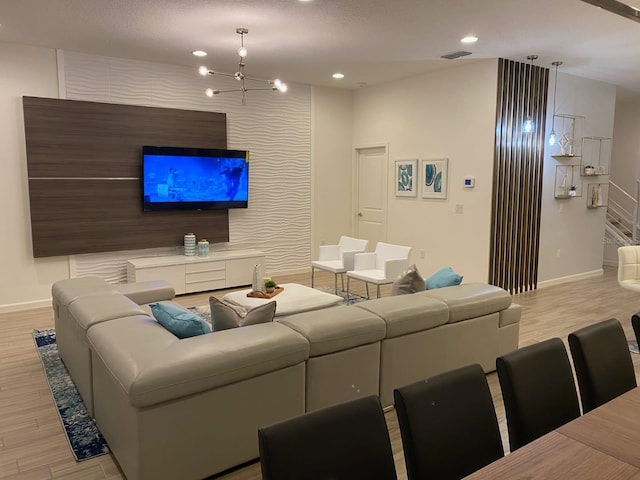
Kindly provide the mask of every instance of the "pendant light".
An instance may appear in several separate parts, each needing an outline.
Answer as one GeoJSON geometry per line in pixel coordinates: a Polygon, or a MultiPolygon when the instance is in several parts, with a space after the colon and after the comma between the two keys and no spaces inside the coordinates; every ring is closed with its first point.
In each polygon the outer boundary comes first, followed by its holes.
{"type": "Polygon", "coordinates": [[[548,141],[550,146],[554,146],[556,142],[555,122],[556,106],[557,84],[558,67],[564,63],[561,61],[555,61],[551,63],[555,68],[554,88],[553,105],[553,110],[552,129],[548,141]]]}
{"type": "Polygon", "coordinates": [[[531,63],[531,67],[528,78],[528,82],[529,84],[527,90],[528,91],[527,98],[527,115],[522,125],[522,132],[526,134],[532,133],[535,129],[535,123],[530,113],[529,109],[529,105],[531,101],[531,87],[533,72],[533,63],[539,56],[534,54],[532,55],[528,55],[527,58],[531,63]]]}
{"type": "Polygon", "coordinates": [[[241,27],[236,29],[236,33],[240,36],[241,41],[237,53],[239,57],[238,68],[235,73],[226,73],[212,70],[205,66],[199,67],[199,73],[203,76],[211,76],[215,75],[235,78],[240,83],[240,87],[224,90],[214,89],[210,88],[206,89],[205,93],[209,98],[222,93],[233,92],[241,92],[241,104],[246,106],[246,92],[258,90],[277,91],[283,93],[287,91],[287,85],[279,79],[269,80],[263,80],[246,76],[244,71],[246,66],[245,59],[248,53],[247,49],[244,45],[244,36],[249,33],[247,28],[241,27]],[[264,85],[256,87],[249,87],[247,82],[253,82],[264,85]]]}

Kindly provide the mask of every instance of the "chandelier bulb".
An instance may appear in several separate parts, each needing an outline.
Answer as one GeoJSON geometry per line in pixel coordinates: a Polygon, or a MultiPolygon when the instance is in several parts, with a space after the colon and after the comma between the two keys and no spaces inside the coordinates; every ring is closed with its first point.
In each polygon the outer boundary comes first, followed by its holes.
{"type": "Polygon", "coordinates": [[[279,79],[277,78],[272,82],[275,87],[279,89],[280,85],[281,87],[282,81],[279,79]]]}
{"type": "Polygon", "coordinates": [[[527,118],[524,122],[522,128],[524,133],[531,133],[534,129],[534,123],[532,119],[531,118],[527,118]]]}
{"type": "Polygon", "coordinates": [[[280,86],[278,88],[279,91],[283,93],[287,92],[288,88],[287,84],[285,83],[280,83],[280,86]]]}
{"type": "Polygon", "coordinates": [[[207,88],[205,91],[206,96],[212,98],[214,94],[214,90],[210,88],[207,88]]]}
{"type": "Polygon", "coordinates": [[[199,74],[203,76],[207,76],[209,73],[209,69],[205,66],[200,66],[198,70],[199,74]]]}
{"type": "Polygon", "coordinates": [[[238,50],[238,54],[241,58],[245,58],[246,57],[248,52],[246,48],[247,47],[241,46],[238,50]]]}

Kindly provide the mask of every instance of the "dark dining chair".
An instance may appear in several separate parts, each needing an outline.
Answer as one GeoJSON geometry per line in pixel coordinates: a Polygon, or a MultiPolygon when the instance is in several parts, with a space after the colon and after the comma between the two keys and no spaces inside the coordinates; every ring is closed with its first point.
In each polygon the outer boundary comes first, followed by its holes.
{"type": "Polygon", "coordinates": [[[260,457],[263,480],[393,480],[397,479],[389,435],[383,411],[377,396],[370,396],[308,413],[258,430],[260,457]]]}
{"type": "Polygon", "coordinates": [[[637,386],[634,367],[628,347],[627,340],[621,324],[617,319],[609,319],[580,329],[570,334],[568,339],[579,388],[583,410],[584,414],[637,386]]]}
{"type": "Polygon", "coordinates": [[[572,370],[564,344],[559,338],[552,338],[514,351],[497,358],[496,362],[497,372],[504,402],[511,452],[580,416],[580,409],[572,370]]]}
{"type": "Polygon", "coordinates": [[[635,341],[628,342],[629,347],[631,352],[632,351],[635,353],[640,353],[640,312],[636,312],[638,313],[633,314],[631,318],[631,322],[635,337],[635,341]]]}
{"type": "Polygon", "coordinates": [[[394,390],[395,405],[402,439],[408,480],[458,480],[500,458],[504,455],[498,423],[491,395],[485,375],[480,365],[475,364],[444,373],[394,390]]]}

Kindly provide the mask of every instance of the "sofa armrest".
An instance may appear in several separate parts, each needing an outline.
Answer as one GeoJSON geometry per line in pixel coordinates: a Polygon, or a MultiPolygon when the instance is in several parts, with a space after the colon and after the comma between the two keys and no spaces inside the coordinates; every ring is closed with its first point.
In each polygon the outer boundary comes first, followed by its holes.
{"type": "Polygon", "coordinates": [[[354,266],[353,270],[368,270],[375,269],[376,261],[376,256],[375,252],[369,252],[365,253],[358,253],[354,255],[354,266]]]}
{"type": "Polygon", "coordinates": [[[343,268],[348,271],[353,270],[354,270],[355,255],[359,253],[363,253],[359,250],[355,250],[357,251],[343,251],[342,256],[343,268]]]}
{"type": "Polygon", "coordinates": [[[148,281],[114,285],[115,289],[139,305],[149,304],[155,302],[172,300],[175,296],[175,289],[167,281],[161,280],[152,280],[148,281]]]}
{"type": "Polygon", "coordinates": [[[319,249],[319,256],[318,261],[340,260],[340,247],[337,245],[321,245],[319,249]]]}

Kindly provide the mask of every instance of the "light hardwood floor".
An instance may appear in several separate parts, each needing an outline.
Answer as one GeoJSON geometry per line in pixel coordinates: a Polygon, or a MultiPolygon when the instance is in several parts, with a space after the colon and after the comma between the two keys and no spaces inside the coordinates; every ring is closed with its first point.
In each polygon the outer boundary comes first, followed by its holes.
{"type": "MultiPolygon", "coordinates": [[[[79,463],[73,459],[60,423],[32,337],[33,329],[53,328],[52,310],[43,308],[0,315],[0,479],[119,479],[123,478],[111,456],[107,455],[79,463]]],[[[520,325],[520,346],[553,337],[559,337],[566,341],[567,334],[583,326],[611,317],[620,319],[629,339],[633,339],[629,316],[640,309],[640,295],[618,288],[615,268],[605,267],[605,275],[546,288],[514,296],[514,301],[522,305],[523,315],[520,325]]],[[[392,410],[386,414],[400,480],[406,479],[401,442],[395,415],[392,410]]],[[[496,407],[505,445],[508,445],[505,419],[496,373],[487,375],[496,407]]],[[[261,478],[259,463],[254,463],[217,477],[224,480],[252,480],[261,478]]],[[[209,293],[179,297],[178,301],[186,306],[207,304],[209,293]]],[[[309,274],[276,279],[281,283],[294,282],[310,285],[309,274]]],[[[325,272],[317,272],[316,285],[333,285],[333,277],[325,272]]],[[[640,355],[633,355],[636,371],[640,373],[640,355]]],[[[221,291],[213,293],[219,297],[226,293],[221,291]]],[[[384,288],[383,295],[388,295],[388,288],[384,288]]],[[[356,281],[355,290],[361,288],[356,281]]]]}

